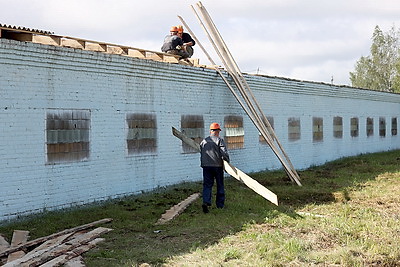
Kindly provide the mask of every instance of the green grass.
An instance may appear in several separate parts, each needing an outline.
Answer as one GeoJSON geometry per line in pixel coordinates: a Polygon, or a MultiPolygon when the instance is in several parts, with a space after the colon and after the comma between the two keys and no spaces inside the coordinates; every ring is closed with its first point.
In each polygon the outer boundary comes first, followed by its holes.
{"type": "Polygon", "coordinates": [[[107,240],[84,255],[87,266],[137,266],[146,263],[152,266],[327,266],[400,266],[400,150],[342,159],[299,172],[303,186],[299,187],[291,183],[283,171],[256,173],[250,175],[277,194],[281,205],[276,207],[231,177],[226,180],[227,201],[224,209],[211,208],[210,214],[202,214],[200,199],[186,209],[184,213],[165,225],[154,225],[164,211],[194,193],[201,191],[201,183],[186,183],[144,194],[56,212],[49,212],[1,225],[0,231],[9,241],[14,229],[30,231],[31,239],[104,218],[114,218],[111,223],[104,225],[115,230],[103,236],[107,240]]]}

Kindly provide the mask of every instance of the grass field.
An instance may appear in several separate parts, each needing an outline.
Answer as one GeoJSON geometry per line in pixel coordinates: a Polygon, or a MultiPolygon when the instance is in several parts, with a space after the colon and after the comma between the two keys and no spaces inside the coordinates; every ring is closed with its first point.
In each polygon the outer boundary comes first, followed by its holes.
{"type": "Polygon", "coordinates": [[[200,198],[178,217],[165,225],[154,225],[164,211],[192,194],[201,190],[201,183],[186,183],[144,194],[73,209],[46,213],[16,222],[0,225],[0,232],[10,240],[13,229],[30,230],[31,239],[104,218],[113,218],[112,222],[104,226],[115,230],[103,236],[107,240],[84,255],[87,266],[293,266],[400,266],[400,151],[363,155],[339,160],[299,172],[303,186],[299,187],[291,183],[283,171],[256,173],[250,175],[277,194],[280,202],[279,207],[274,206],[239,182],[231,178],[226,179],[227,200],[225,209],[211,208],[210,214],[202,214],[200,198]]]}

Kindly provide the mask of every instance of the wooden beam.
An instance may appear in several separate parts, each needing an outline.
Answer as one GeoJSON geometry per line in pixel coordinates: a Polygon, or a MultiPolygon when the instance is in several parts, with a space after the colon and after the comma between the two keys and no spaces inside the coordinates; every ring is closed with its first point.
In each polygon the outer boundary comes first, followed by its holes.
{"type": "MultiPolygon", "coordinates": [[[[301,187],[300,178],[283,148],[275,135],[274,131],[268,121],[240,70],[228,48],[222,38],[205,7],[199,1],[197,5],[204,20],[207,28],[204,25],[194,8],[193,9],[200,23],[209,39],[226,68],[229,74],[234,81],[241,95],[247,106],[248,112],[246,108],[245,110],[254,124],[260,132],[282,164],[290,179],[295,182],[301,187]]],[[[234,92],[234,94],[240,104],[240,100],[234,92]]]]}
{"type": "Polygon", "coordinates": [[[37,43],[48,45],[60,46],[61,44],[61,38],[57,36],[39,35],[33,35],[32,40],[32,42],[37,43]]]}
{"type": "Polygon", "coordinates": [[[107,45],[105,44],[98,43],[94,43],[86,42],[85,45],[85,50],[94,51],[102,52],[106,52],[107,50],[107,45]]]}
{"type": "MultiPolygon", "coordinates": [[[[278,200],[277,195],[262,185],[242,171],[232,165],[224,160],[223,163],[225,172],[226,172],[239,181],[243,182],[247,186],[255,192],[271,202],[276,205],[278,205],[278,200]]],[[[177,137],[190,146],[200,152],[200,145],[190,138],[185,135],[181,132],[176,129],[177,128],[172,127],[172,131],[173,135],[177,137]]]]}
{"type": "Polygon", "coordinates": [[[124,49],[120,47],[114,46],[107,46],[107,53],[123,55],[127,55],[128,54],[127,49],[124,49]]]}
{"type": "Polygon", "coordinates": [[[149,53],[149,55],[145,57],[148,59],[151,59],[157,61],[163,61],[164,56],[163,54],[165,53],[157,52],[152,52],[154,53],[149,53]]]}
{"type": "Polygon", "coordinates": [[[146,56],[146,51],[144,50],[134,49],[130,48],[129,50],[128,48],[128,56],[139,58],[145,58],[146,56]]]}
{"type": "Polygon", "coordinates": [[[83,41],[71,39],[68,39],[62,38],[61,43],[61,45],[65,47],[69,47],[79,49],[85,49],[85,42],[83,41]]]}
{"type": "Polygon", "coordinates": [[[163,57],[163,62],[175,63],[179,63],[179,60],[180,56],[169,54],[164,54],[163,57]]]}

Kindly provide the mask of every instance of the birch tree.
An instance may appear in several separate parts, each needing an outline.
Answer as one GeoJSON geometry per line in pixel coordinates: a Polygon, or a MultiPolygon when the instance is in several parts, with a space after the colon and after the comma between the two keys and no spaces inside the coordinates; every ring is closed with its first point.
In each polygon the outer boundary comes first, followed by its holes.
{"type": "Polygon", "coordinates": [[[372,38],[372,44],[370,50],[370,55],[361,57],[356,63],[354,72],[350,72],[350,79],[353,87],[357,87],[382,91],[395,92],[400,93],[400,32],[393,25],[389,32],[384,32],[376,25],[372,38]]]}

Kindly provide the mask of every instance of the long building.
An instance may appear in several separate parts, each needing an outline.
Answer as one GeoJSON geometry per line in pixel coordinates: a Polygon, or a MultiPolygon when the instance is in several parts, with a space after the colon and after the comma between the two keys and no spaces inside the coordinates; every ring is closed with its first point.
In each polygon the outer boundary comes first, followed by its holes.
{"type": "MultiPolygon", "coordinates": [[[[227,142],[233,164],[246,172],[281,169],[281,165],[217,73],[213,70],[197,64],[181,65],[176,58],[161,53],[65,37],[42,31],[0,25],[0,169],[0,221],[43,211],[57,209],[134,194],[185,181],[198,181],[202,177],[197,154],[171,134],[171,126],[176,127],[198,141],[208,133],[208,124],[219,121],[223,128],[222,134],[227,142]]],[[[360,154],[399,149],[398,123],[400,111],[400,95],[336,85],[264,76],[244,75],[296,169],[302,169],[336,159],[360,154]]]]}

